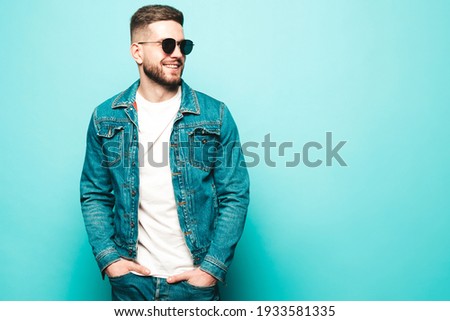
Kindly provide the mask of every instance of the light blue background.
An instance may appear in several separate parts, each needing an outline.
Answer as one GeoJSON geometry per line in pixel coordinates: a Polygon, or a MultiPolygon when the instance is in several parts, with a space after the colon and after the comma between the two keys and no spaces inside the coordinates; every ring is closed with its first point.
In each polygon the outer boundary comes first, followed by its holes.
{"type": "MultiPolygon", "coordinates": [[[[192,87],[225,101],[229,106],[240,129],[242,141],[262,142],[267,133],[278,143],[291,140],[295,147],[284,157],[271,157],[278,162],[274,169],[262,163],[250,169],[252,188],[248,222],[228,277],[228,286],[223,289],[223,299],[238,300],[450,300],[449,112],[450,100],[450,2],[444,0],[352,1],[218,1],[167,1],[185,13],[185,35],[196,43],[194,51],[188,58],[184,78],[192,87]],[[286,167],[284,163],[307,142],[316,141],[324,145],[326,131],[333,132],[333,142],[347,141],[340,153],[349,166],[286,167]]],[[[78,185],[84,153],[86,128],[93,108],[107,98],[129,86],[138,76],[136,67],[129,54],[129,18],[145,1],[4,1],[0,2],[1,132],[0,300],[109,300],[109,284],[101,278],[88,243],[80,211],[78,185]]],[[[324,157],[323,150],[311,153],[311,159],[324,157]]]]}

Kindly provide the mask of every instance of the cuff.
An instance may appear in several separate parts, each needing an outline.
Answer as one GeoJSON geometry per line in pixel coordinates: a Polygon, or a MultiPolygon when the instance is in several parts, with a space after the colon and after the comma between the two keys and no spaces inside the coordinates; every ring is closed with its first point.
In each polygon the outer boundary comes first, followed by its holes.
{"type": "Polygon", "coordinates": [[[225,279],[227,272],[227,268],[224,264],[213,257],[208,255],[207,255],[203,261],[200,266],[200,269],[210,274],[218,280],[223,283],[225,283],[225,279]]]}
{"type": "Polygon", "coordinates": [[[111,264],[115,262],[120,260],[121,258],[119,254],[115,248],[107,248],[99,253],[96,257],[96,260],[102,274],[103,279],[105,275],[104,270],[111,264]]]}

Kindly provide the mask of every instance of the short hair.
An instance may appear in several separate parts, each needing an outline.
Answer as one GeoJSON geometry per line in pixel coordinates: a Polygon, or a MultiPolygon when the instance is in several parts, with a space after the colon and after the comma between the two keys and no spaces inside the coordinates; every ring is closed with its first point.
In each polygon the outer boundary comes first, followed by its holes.
{"type": "Polygon", "coordinates": [[[148,5],[143,7],[142,7],[135,12],[131,18],[130,25],[130,36],[132,42],[137,31],[145,30],[149,24],[159,21],[163,21],[172,20],[179,23],[183,27],[184,20],[183,13],[180,11],[170,6],[164,5],[148,5]]]}

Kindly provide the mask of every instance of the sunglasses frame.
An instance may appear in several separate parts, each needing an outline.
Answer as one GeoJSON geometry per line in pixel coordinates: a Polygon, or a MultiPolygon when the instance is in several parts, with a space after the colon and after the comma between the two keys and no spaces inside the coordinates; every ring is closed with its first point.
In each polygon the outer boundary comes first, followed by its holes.
{"type": "Polygon", "coordinates": [[[177,46],[179,46],[180,50],[183,55],[188,55],[192,52],[194,44],[191,40],[187,39],[184,39],[180,41],[176,41],[175,39],[171,38],[166,38],[160,41],[145,41],[137,42],[137,44],[157,43],[161,44],[163,51],[167,54],[172,54],[177,46]],[[187,43],[190,47],[189,53],[188,51],[187,53],[185,49],[187,43]]]}

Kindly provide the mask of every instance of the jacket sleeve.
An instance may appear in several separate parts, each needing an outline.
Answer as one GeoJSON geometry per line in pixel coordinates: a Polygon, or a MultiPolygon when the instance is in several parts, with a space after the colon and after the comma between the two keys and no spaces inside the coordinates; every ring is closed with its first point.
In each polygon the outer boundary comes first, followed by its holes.
{"type": "Polygon", "coordinates": [[[109,170],[106,166],[102,166],[102,142],[95,127],[95,111],[89,125],[87,134],[85,158],[80,183],[80,198],[83,217],[88,236],[95,258],[102,273],[107,266],[120,259],[119,255],[112,240],[114,236],[114,218],[113,209],[115,201],[109,170]]]}
{"type": "Polygon", "coordinates": [[[220,281],[224,282],[226,274],[233,258],[236,246],[242,234],[246,218],[249,201],[249,178],[239,138],[237,127],[227,107],[223,103],[221,107],[222,119],[220,137],[220,143],[218,147],[218,157],[214,171],[214,182],[216,189],[219,212],[211,244],[207,254],[200,266],[200,269],[212,275],[220,281]]]}

